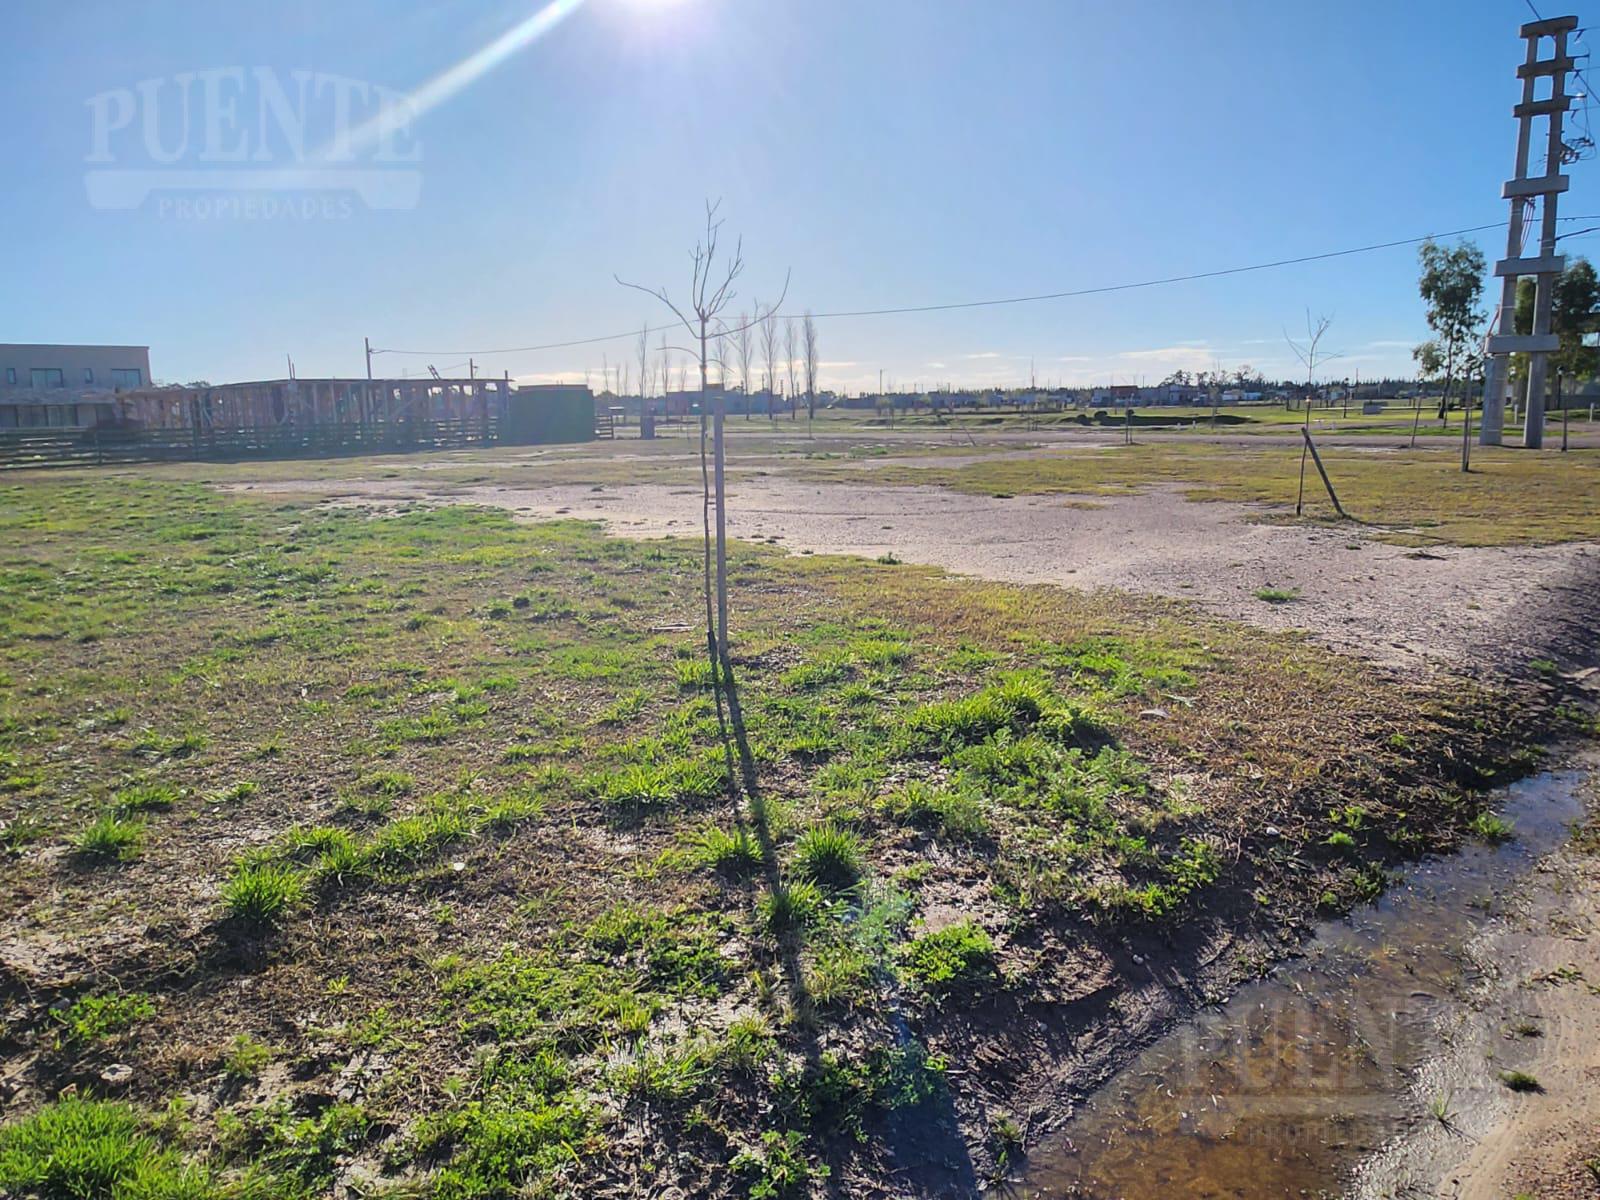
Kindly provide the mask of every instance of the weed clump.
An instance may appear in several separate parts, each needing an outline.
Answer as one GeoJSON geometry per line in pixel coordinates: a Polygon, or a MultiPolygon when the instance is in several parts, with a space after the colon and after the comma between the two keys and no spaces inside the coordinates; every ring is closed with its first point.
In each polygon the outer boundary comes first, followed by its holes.
{"type": "Polygon", "coordinates": [[[830,1173],[828,1165],[811,1163],[804,1152],[805,1137],[798,1131],[779,1132],[770,1130],[763,1133],[759,1144],[740,1151],[731,1162],[731,1168],[745,1179],[751,1200],[787,1200],[807,1193],[812,1179],[826,1179],[830,1173]]]}
{"type": "Polygon", "coordinates": [[[678,687],[683,691],[709,691],[719,682],[720,668],[714,668],[707,658],[678,658],[674,663],[674,672],[678,687]]]}
{"type": "Polygon", "coordinates": [[[823,896],[819,888],[809,880],[796,880],[762,896],[758,906],[758,914],[764,927],[775,936],[782,937],[800,933],[820,920],[824,906],[823,896]]]}
{"type": "Polygon", "coordinates": [[[1052,741],[1067,742],[1100,736],[1100,724],[1086,708],[1060,700],[1040,677],[1018,674],[969,696],[921,705],[905,716],[898,734],[897,749],[906,754],[946,754],[989,741],[1004,730],[1019,736],[1036,729],[1052,741]]]}
{"type": "Polygon", "coordinates": [[[861,947],[850,941],[830,942],[818,949],[807,974],[807,989],[814,1002],[822,1008],[849,1007],[870,999],[873,964],[871,957],[861,947]]]}
{"type": "Polygon", "coordinates": [[[931,995],[937,998],[976,989],[992,980],[996,975],[995,952],[992,940],[986,932],[970,921],[963,921],[914,938],[902,951],[902,967],[907,976],[918,983],[931,995]]]}
{"type": "Polygon", "coordinates": [[[298,872],[288,867],[265,863],[246,863],[239,867],[223,888],[222,899],[227,916],[255,928],[268,928],[303,901],[305,892],[304,880],[298,872]]]}
{"type": "Polygon", "coordinates": [[[754,874],[761,868],[763,860],[760,846],[747,829],[740,828],[731,833],[720,827],[713,826],[702,833],[699,840],[699,857],[708,867],[732,878],[745,878],[754,874]]]}
{"type": "Polygon", "coordinates": [[[727,784],[726,766],[718,756],[709,753],[690,757],[671,759],[665,762],[633,764],[597,779],[591,786],[604,804],[622,814],[633,815],[660,811],[674,805],[709,800],[721,794],[727,784]]]}
{"type": "Polygon", "coordinates": [[[1496,814],[1485,811],[1477,814],[1469,823],[1469,828],[1475,837],[1491,845],[1498,845],[1513,839],[1515,835],[1515,829],[1512,822],[1496,814]]]}
{"type": "Polygon", "coordinates": [[[375,833],[366,850],[365,859],[375,865],[392,868],[415,865],[471,834],[471,823],[465,814],[453,808],[440,806],[414,815],[395,819],[375,833]]]}
{"type": "Polygon", "coordinates": [[[1002,1113],[991,1116],[989,1123],[989,1139],[995,1161],[995,1173],[1002,1179],[1012,1163],[1025,1155],[1025,1139],[1023,1130],[1009,1114],[1002,1113]]]}
{"type": "Polygon", "coordinates": [[[1197,893],[1213,884],[1221,873],[1221,861],[1213,845],[1198,839],[1185,839],[1175,854],[1163,860],[1157,858],[1160,879],[1137,885],[1119,882],[1096,885],[1085,890],[1082,897],[1099,914],[1114,920],[1134,920],[1153,923],[1164,921],[1171,917],[1197,893]]]}
{"type": "Polygon", "coordinates": [[[152,811],[165,811],[170,809],[179,797],[178,788],[165,784],[138,784],[118,791],[113,798],[112,811],[119,818],[152,811]]]}
{"type": "Polygon", "coordinates": [[[218,791],[210,797],[217,803],[240,803],[255,798],[260,792],[259,784],[250,780],[241,780],[218,791]]]}
{"type": "Polygon", "coordinates": [[[82,1046],[103,1040],[125,1031],[138,1022],[155,1015],[155,1004],[151,997],[144,993],[133,992],[81,996],[65,1008],[54,1012],[53,1018],[62,1025],[64,1038],[69,1042],[82,1046]]]}
{"type": "Polygon", "coordinates": [[[128,751],[133,754],[158,760],[187,758],[197,753],[207,745],[207,739],[203,734],[192,730],[172,735],[165,735],[151,729],[146,729],[134,736],[128,743],[128,751]]]}
{"type": "Polygon", "coordinates": [[[979,796],[971,789],[960,787],[938,787],[919,780],[913,780],[883,799],[879,805],[886,813],[896,819],[937,833],[955,840],[974,840],[987,834],[987,824],[979,796]]]}
{"type": "Polygon", "coordinates": [[[100,816],[80,833],[74,841],[74,850],[81,859],[98,862],[127,862],[138,858],[143,843],[144,829],[141,822],[120,818],[108,812],[100,816]]]}
{"type": "Polygon", "coordinates": [[[415,780],[410,774],[397,771],[378,771],[361,775],[356,782],[356,788],[360,793],[370,796],[378,796],[393,800],[407,795],[415,789],[415,780]]]}
{"type": "Polygon", "coordinates": [[[189,1160],[158,1142],[135,1109],[123,1103],[68,1097],[0,1130],[0,1193],[54,1200],[222,1200],[234,1190],[221,1187],[205,1164],[189,1160]]]}
{"type": "Polygon", "coordinates": [[[726,978],[726,963],[705,924],[687,915],[620,905],[600,915],[588,929],[590,945],[610,956],[623,958],[641,967],[643,980],[648,986],[678,995],[716,995],[726,978]]]}
{"type": "Polygon", "coordinates": [[[664,1110],[681,1109],[698,1096],[712,1079],[714,1062],[705,1044],[690,1044],[650,1050],[640,1047],[614,1065],[609,1073],[611,1084],[633,1100],[642,1101],[664,1110]]]}
{"type": "Polygon", "coordinates": [[[240,1079],[254,1079],[275,1054],[272,1047],[242,1032],[233,1039],[223,1060],[224,1070],[229,1076],[240,1079]]]}
{"type": "Polygon", "coordinates": [[[519,826],[538,819],[544,813],[544,802],[542,797],[531,792],[515,792],[494,802],[484,812],[484,824],[494,833],[505,835],[519,826]]]}
{"type": "Polygon", "coordinates": [[[420,1119],[412,1130],[410,1141],[418,1158],[443,1161],[432,1181],[431,1195],[441,1200],[478,1200],[540,1193],[539,1182],[596,1143],[596,1117],[589,1108],[564,1088],[560,1073],[544,1062],[533,1065],[507,1065],[486,1076],[480,1097],[420,1119]]]}
{"type": "Polygon", "coordinates": [[[795,871],[803,879],[809,880],[825,890],[837,892],[849,889],[858,882],[862,871],[862,854],[859,838],[852,832],[830,823],[806,831],[799,839],[795,853],[795,871]]]}
{"type": "Polygon", "coordinates": [[[0,822],[0,855],[20,855],[28,845],[45,837],[45,825],[38,819],[28,815],[24,815],[8,822],[0,822]]]}

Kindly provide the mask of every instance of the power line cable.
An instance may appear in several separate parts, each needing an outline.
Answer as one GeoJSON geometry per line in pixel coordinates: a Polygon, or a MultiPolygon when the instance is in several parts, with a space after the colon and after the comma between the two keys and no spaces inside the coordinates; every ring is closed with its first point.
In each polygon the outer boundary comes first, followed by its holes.
{"type": "MultiPolygon", "coordinates": [[[[1595,145],[1590,124],[1590,110],[1593,98],[1593,91],[1582,69],[1574,63],[1572,74],[1582,86],[1584,103],[1582,109],[1583,130],[1578,142],[1570,145],[1564,143],[1564,153],[1571,156],[1570,162],[1594,156],[1595,145]]],[[[1536,22],[1544,20],[1532,0],[1523,0],[1536,22]]],[[[1585,28],[1578,28],[1573,36],[1575,40],[1581,42],[1585,28]]]]}
{"type": "MultiPolygon", "coordinates": [[[[1503,221],[1249,265],[1155,278],[1133,282],[994,299],[811,313],[815,320],[874,317],[998,307],[1114,293],[1245,274],[1418,244],[1427,240],[1454,237],[1503,227],[1503,221]]],[[[442,357],[486,357],[496,355],[530,353],[571,348],[637,338],[642,330],[635,328],[625,332],[534,345],[471,350],[449,349],[373,348],[373,353],[442,357]]],[[[655,333],[679,329],[679,325],[644,326],[645,333],[655,333]]],[[[1600,216],[1565,216],[1560,221],[1600,220],[1600,216]]]]}

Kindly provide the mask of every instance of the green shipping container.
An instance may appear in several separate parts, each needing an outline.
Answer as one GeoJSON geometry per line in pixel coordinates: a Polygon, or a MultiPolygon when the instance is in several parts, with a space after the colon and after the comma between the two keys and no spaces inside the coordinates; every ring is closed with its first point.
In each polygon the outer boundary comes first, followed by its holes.
{"type": "Polygon", "coordinates": [[[579,386],[544,385],[519,388],[509,397],[507,417],[501,439],[502,443],[522,445],[587,442],[595,439],[595,401],[591,389],[579,386]]]}

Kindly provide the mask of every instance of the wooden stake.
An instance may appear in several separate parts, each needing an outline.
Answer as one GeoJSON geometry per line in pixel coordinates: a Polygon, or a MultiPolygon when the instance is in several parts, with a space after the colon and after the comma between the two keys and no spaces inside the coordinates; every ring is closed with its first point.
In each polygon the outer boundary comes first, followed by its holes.
{"type": "Polygon", "coordinates": [[[1327,473],[1321,460],[1312,438],[1308,431],[1302,430],[1307,448],[1336,510],[1342,519],[1351,519],[1342,507],[1327,473]]]}

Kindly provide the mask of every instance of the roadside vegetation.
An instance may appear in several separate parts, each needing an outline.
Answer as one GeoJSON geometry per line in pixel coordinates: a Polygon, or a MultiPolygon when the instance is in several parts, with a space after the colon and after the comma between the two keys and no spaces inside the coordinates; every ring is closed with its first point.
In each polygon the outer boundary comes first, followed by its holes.
{"type": "Polygon", "coordinates": [[[0,1193],[47,1197],[434,1195],[456,1199],[657,1190],[783,1198],[852,1179],[935,1193],[962,1186],[1024,1152],[1021,1115],[1066,1066],[1141,1028],[1149,972],[1241,978],[1295,945],[1312,918],[1372,898],[1397,862],[1472,835],[1514,712],[1470,685],[1404,685],[1296,639],[1222,623],[1176,604],[957,580],[927,569],[738,549],[732,562],[742,746],[727,746],[704,649],[698,544],[616,540],[575,521],[518,525],[503,511],[465,507],[356,507],[227,496],[193,483],[128,474],[36,477],[0,487],[0,1045],[9,1094],[0,1135],[0,1193]],[[730,804],[730,775],[750,769],[755,801],[730,804]]]}

